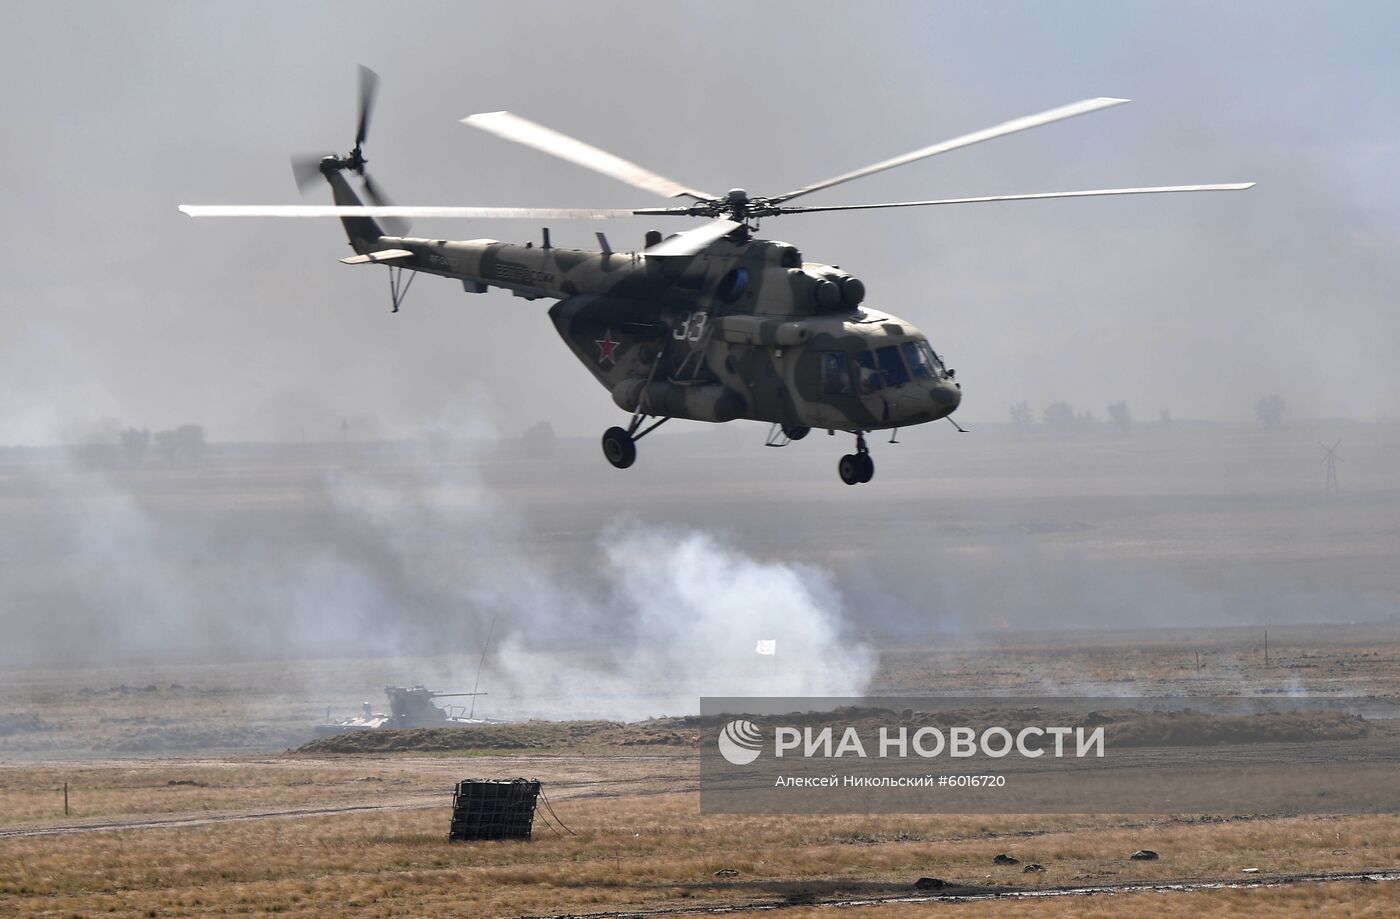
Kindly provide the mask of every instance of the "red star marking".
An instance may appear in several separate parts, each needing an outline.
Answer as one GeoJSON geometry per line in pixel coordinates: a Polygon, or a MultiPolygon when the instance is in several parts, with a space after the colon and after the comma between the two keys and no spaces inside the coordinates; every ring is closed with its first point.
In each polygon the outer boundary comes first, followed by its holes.
{"type": "Polygon", "coordinates": [[[614,352],[620,343],[611,339],[611,332],[609,328],[605,333],[604,339],[595,341],[600,348],[599,363],[606,361],[611,363],[615,363],[614,352]]]}

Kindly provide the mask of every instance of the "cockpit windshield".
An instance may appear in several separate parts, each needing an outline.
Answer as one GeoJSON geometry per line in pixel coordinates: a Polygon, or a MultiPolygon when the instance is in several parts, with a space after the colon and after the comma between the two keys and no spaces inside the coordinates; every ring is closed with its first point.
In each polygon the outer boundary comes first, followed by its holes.
{"type": "Polygon", "coordinates": [[[838,395],[852,393],[870,395],[888,387],[900,386],[913,380],[939,380],[946,377],[947,373],[940,359],[925,340],[915,339],[874,349],[850,352],[838,351],[820,351],[822,390],[825,394],[838,395]]]}
{"type": "Polygon", "coordinates": [[[942,377],[945,372],[942,363],[926,341],[922,340],[905,342],[900,346],[902,350],[914,377],[918,379],[937,379],[942,377]]]}

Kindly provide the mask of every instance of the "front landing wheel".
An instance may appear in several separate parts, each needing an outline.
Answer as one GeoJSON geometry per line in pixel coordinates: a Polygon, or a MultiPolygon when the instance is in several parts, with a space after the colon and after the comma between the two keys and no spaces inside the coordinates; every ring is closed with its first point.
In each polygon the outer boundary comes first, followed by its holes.
{"type": "Polygon", "coordinates": [[[872,457],[867,453],[856,454],[856,459],[860,478],[859,482],[863,484],[871,481],[874,474],[874,465],[872,457]]]}
{"type": "Polygon", "coordinates": [[[872,480],[874,473],[874,465],[873,460],[868,453],[845,454],[838,463],[838,472],[843,482],[849,485],[868,483],[872,480]]]}
{"type": "Polygon", "coordinates": [[[605,456],[610,463],[617,468],[624,469],[630,467],[636,460],[636,447],[634,439],[624,428],[614,426],[608,429],[602,437],[602,448],[605,456]]]}
{"type": "Polygon", "coordinates": [[[856,454],[843,455],[838,464],[838,472],[843,482],[849,485],[861,484],[862,465],[860,461],[860,455],[856,454]]]}

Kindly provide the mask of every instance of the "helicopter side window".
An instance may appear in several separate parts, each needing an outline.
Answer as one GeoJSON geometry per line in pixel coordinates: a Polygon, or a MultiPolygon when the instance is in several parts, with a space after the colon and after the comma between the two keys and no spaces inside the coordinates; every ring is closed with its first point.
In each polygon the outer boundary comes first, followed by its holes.
{"type": "Polygon", "coordinates": [[[855,363],[853,370],[858,381],[858,388],[861,395],[869,395],[882,389],[884,385],[881,373],[876,366],[874,353],[869,351],[860,351],[853,355],[855,363]]]}
{"type": "Polygon", "coordinates": [[[822,368],[822,391],[827,394],[846,394],[852,392],[851,378],[848,370],[845,352],[821,352],[822,368]]]}
{"type": "Polygon", "coordinates": [[[716,289],[717,296],[725,303],[733,303],[741,297],[747,288],[749,279],[748,269],[742,266],[734,269],[724,275],[716,289]]]}
{"type": "Polygon", "coordinates": [[[931,379],[937,379],[939,375],[936,368],[932,354],[926,342],[918,341],[907,341],[900,346],[906,360],[915,378],[924,380],[931,379]]]}
{"type": "Polygon", "coordinates": [[[878,349],[875,353],[877,358],[878,364],[884,376],[886,385],[891,386],[897,386],[908,382],[910,378],[909,372],[900,356],[898,345],[890,345],[878,349]]]}

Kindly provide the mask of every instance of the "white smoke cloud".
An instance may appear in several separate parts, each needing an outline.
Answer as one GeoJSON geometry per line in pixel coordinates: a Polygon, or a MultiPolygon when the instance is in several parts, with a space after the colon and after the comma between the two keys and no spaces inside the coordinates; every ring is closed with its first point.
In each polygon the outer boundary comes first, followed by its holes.
{"type": "Polygon", "coordinates": [[[524,700],[529,686],[549,686],[554,694],[548,705],[571,715],[607,714],[635,717],[693,710],[702,695],[860,695],[867,687],[877,662],[874,650],[851,635],[851,626],[832,575],[819,567],[754,559],[709,533],[691,529],[643,526],[635,523],[606,530],[600,538],[605,595],[595,602],[572,600],[567,612],[590,622],[607,621],[611,635],[601,659],[584,665],[533,649],[528,632],[514,632],[502,645],[498,660],[512,696],[524,700]],[[769,657],[756,654],[758,640],[776,640],[777,655],[769,657]]]}
{"type": "MultiPolygon", "coordinates": [[[[440,585],[445,602],[461,613],[441,620],[456,635],[481,634],[491,622],[499,639],[490,677],[493,711],[520,716],[636,718],[696,711],[700,695],[857,695],[866,689],[877,662],[873,649],[856,639],[833,576],[821,567],[753,558],[711,532],[682,526],[655,526],[634,521],[602,527],[586,557],[560,566],[539,546],[538,537],[473,470],[422,476],[341,474],[331,477],[331,499],[374,534],[392,567],[440,585]],[[777,639],[777,659],[756,655],[756,642],[777,639]]],[[[443,675],[458,685],[468,682],[466,673],[443,675]]]]}

